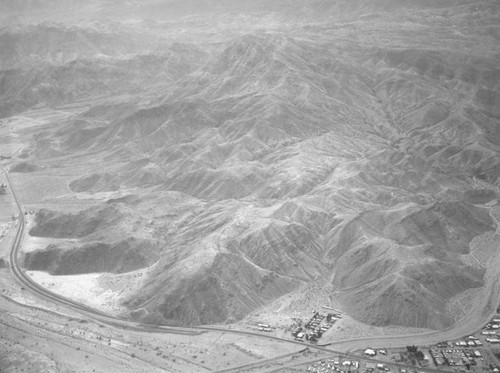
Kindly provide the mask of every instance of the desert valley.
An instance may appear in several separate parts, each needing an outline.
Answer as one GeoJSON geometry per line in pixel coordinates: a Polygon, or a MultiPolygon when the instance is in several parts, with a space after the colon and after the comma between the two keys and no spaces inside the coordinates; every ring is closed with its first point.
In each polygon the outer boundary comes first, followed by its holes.
{"type": "MultiPolygon", "coordinates": [[[[427,346],[477,333],[497,315],[500,304],[500,155],[500,3],[495,0],[361,0],[191,1],[169,0],[119,1],[0,0],[0,184],[0,371],[105,372],[305,371],[309,363],[327,356],[371,348],[427,346]]],[[[491,366],[500,365],[500,352],[493,348],[491,366]]]]}

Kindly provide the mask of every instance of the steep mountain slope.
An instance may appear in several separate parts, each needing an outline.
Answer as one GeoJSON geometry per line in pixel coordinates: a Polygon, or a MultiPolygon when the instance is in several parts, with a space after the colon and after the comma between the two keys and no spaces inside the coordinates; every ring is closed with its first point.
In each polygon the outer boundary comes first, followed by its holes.
{"type": "MultiPolygon", "coordinates": [[[[182,21],[193,27],[186,43],[173,43],[166,37],[172,24],[151,23],[139,37],[150,40],[154,48],[134,45],[136,38],[119,43],[102,57],[109,36],[95,36],[94,48],[64,47],[79,58],[57,62],[55,44],[40,53],[47,65],[1,72],[2,105],[13,111],[41,102],[53,105],[92,97],[87,111],[29,134],[32,142],[16,169],[37,173],[55,169],[68,160],[69,189],[81,197],[113,195],[104,207],[69,216],[40,210],[32,235],[79,241],[45,249],[26,256],[26,266],[57,274],[76,273],[73,258],[85,260],[85,271],[123,272],[150,266],[141,290],[122,300],[133,317],[151,322],[197,324],[238,320],[286,294],[299,299],[307,284],[327,286],[339,307],[358,320],[375,325],[399,325],[440,329],[452,325],[454,318],[446,312],[449,300],[465,291],[485,286],[484,267],[467,262],[472,239],[497,227],[489,213],[499,197],[500,160],[498,3],[493,1],[374,1],[297,1],[293,2],[255,2],[244,7],[250,12],[229,17],[220,13],[239,9],[237,2],[196,2],[201,13],[211,4],[215,7],[212,22],[197,14],[182,21]],[[168,40],[151,36],[153,27],[168,40]],[[102,259],[103,266],[94,264],[89,257],[102,259]],[[83,171],[71,171],[71,167],[81,165],[83,171]],[[122,249],[125,256],[114,263],[122,249]]],[[[168,2],[179,14],[192,13],[193,3],[168,2]]],[[[144,2],[144,12],[162,9],[164,2],[144,2]]],[[[32,40],[29,32],[20,38],[32,40]]],[[[74,34],[69,39],[84,40],[74,34]]]]}
{"type": "Polygon", "coordinates": [[[5,28],[0,33],[0,48],[4,51],[0,58],[0,117],[9,116],[33,106],[41,104],[54,106],[85,99],[91,99],[136,92],[143,87],[160,86],[167,86],[199,66],[200,62],[205,56],[205,52],[197,46],[175,42],[165,43],[159,36],[148,33],[135,33],[116,25],[104,30],[93,25],[82,27],[74,26],[68,27],[57,24],[42,24],[34,26],[5,28]]]}

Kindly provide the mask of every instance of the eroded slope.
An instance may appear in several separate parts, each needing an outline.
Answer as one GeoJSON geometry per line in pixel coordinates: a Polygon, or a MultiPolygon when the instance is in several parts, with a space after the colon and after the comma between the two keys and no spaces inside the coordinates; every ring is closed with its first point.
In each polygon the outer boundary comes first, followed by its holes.
{"type": "MultiPolygon", "coordinates": [[[[57,274],[99,271],[120,272],[150,266],[141,290],[122,299],[134,318],[159,323],[211,323],[237,320],[289,293],[298,298],[307,284],[327,284],[338,306],[360,321],[377,325],[399,325],[442,329],[454,323],[446,308],[451,298],[467,290],[485,286],[485,268],[464,262],[472,238],[497,228],[488,211],[497,202],[500,171],[499,145],[499,61],[496,2],[442,2],[439,7],[409,1],[399,8],[387,0],[376,14],[366,1],[343,10],[343,18],[297,22],[298,13],[265,29],[249,26],[248,18],[233,26],[234,33],[218,34],[194,16],[197,30],[208,30],[201,43],[168,44],[170,58],[132,57],[104,64],[102,60],[65,65],[77,77],[88,68],[99,76],[80,96],[102,94],[93,84],[105,78],[122,94],[92,103],[87,111],[35,132],[16,170],[35,174],[62,167],[69,174],[68,189],[79,196],[113,196],[104,207],[70,215],[40,210],[32,235],[77,240],[26,255],[26,266],[57,274]],[[72,264],[76,257],[88,263],[79,270],[72,264]],[[117,71],[131,78],[128,82],[112,78],[117,71]],[[82,172],[71,172],[72,166],[91,165],[82,172]],[[154,66],[150,72],[134,70],[154,66]]],[[[310,2],[311,11],[333,11],[322,2],[310,2]]],[[[73,91],[75,81],[61,87],[73,91]]]]}

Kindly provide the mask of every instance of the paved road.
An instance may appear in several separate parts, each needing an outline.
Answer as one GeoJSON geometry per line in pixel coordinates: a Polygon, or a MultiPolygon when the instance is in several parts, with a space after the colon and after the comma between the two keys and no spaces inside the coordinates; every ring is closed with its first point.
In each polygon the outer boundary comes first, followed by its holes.
{"type": "Polygon", "coordinates": [[[25,229],[25,216],[8,173],[4,168],[0,168],[5,175],[13,197],[19,211],[18,228],[12,246],[9,259],[10,261],[10,268],[13,275],[21,284],[24,289],[28,289],[33,293],[45,299],[58,304],[62,304],[70,307],[83,315],[93,318],[97,321],[120,327],[124,329],[143,331],[149,331],[158,329],[158,332],[195,335],[202,334],[204,331],[164,326],[158,327],[137,323],[115,318],[103,312],[81,304],[70,299],[66,298],[47,290],[34,281],[21,269],[18,259],[23,240],[25,229]]]}
{"type": "MultiPolygon", "coordinates": [[[[46,300],[48,300],[57,304],[66,306],[89,318],[101,323],[126,330],[155,333],[170,333],[190,335],[199,335],[210,331],[214,331],[268,339],[280,342],[297,345],[304,349],[304,342],[297,341],[259,333],[247,331],[223,328],[214,326],[191,326],[181,327],[159,326],[139,323],[118,318],[96,309],[89,307],[65,297],[59,295],[44,288],[30,278],[20,267],[18,258],[22,246],[25,230],[25,215],[7,171],[2,166],[0,169],[5,175],[13,197],[19,211],[19,226],[13,242],[10,254],[10,268],[13,275],[20,283],[22,287],[30,291],[34,294],[46,300]]],[[[377,363],[387,363],[384,361],[358,356],[329,348],[326,346],[307,344],[308,348],[319,351],[377,363]]],[[[362,338],[355,341],[360,344],[373,342],[375,338],[362,338]]],[[[406,343],[411,343],[415,336],[405,336],[406,343]]],[[[440,370],[432,369],[425,369],[426,372],[441,372],[440,370]]],[[[267,360],[271,361],[274,359],[278,360],[283,357],[275,357],[267,360]]],[[[398,364],[403,368],[409,368],[406,365],[398,364]]],[[[255,367],[259,366],[261,362],[256,362],[255,367]]],[[[237,371],[238,367],[229,370],[237,371]]],[[[251,369],[251,365],[246,367],[251,369]]]]}

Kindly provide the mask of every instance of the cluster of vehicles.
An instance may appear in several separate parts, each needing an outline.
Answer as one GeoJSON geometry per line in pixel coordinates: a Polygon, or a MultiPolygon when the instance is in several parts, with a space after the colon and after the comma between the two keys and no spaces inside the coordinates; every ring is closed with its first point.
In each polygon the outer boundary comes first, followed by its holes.
{"type": "Polygon", "coordinates": [[[469,368],[473,366],[477,365],[476,359],[481,359],[483,354],[478,350],[473,350],[473,351],[458,349],[445,349],[441,350],[437,349],[431,349],[429,351],[433,359],[436,366],[464,366],[469,368]]]}
{"type": "Polygon", "coordinates": [[[359,368],[360,364],[358,361],[354,361],[348,360],[341,361],[337,358],[333,358],[331,359],[319,361],[308,367],[306,371],[313,373],[329,373],[349,371],[355,371],[359,368]]]}
{"type": "Polygon", "coordinates": [[[340,317],[336,314],[330,313],[327,315],[322,315],[318,312],[315,312],[312,318],[305,324],[303,328],[299,326],[292,334],[296,340],[303,341],[304,339],[308,340],[312,342],[317,342],[326,331],[331,328],[334,324],[340,317]]]}

